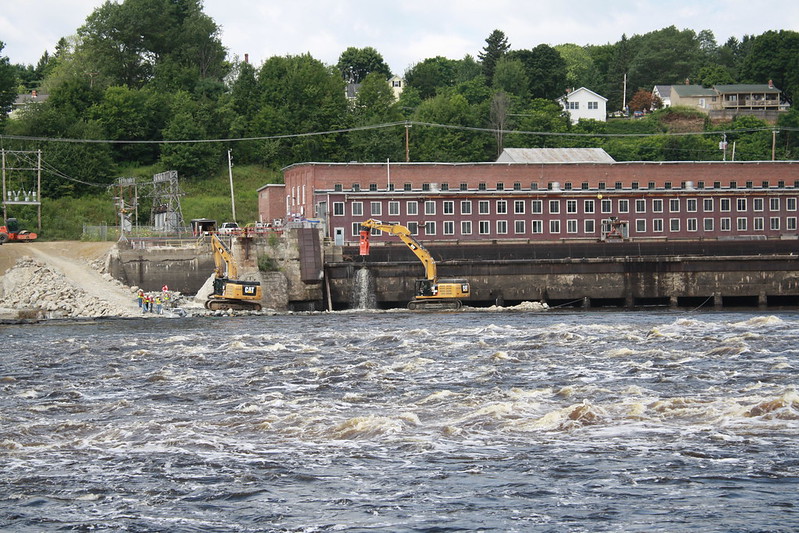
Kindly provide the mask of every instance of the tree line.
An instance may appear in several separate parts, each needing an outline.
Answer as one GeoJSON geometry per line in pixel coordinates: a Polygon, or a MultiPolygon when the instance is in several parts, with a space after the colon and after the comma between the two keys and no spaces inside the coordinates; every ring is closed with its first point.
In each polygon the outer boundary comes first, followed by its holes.
{"type": "MultiPolygon", "coordinates": [[[[201,180],[215,174],[227,161],[227,149],[232,149],[237,164],[254,164],[275,170],[302,161],[404,161],[407,153],[412,161],[493,161],[503,147],[591,146],[605,148],[616,160],[721,160],[718,145],[723,130],[738,146],[738,159],[771,159],[771,126],[753,117],[740,117],[725,125],[712,124],[702,115],[686,110],[661,110],[642,120],[586,121],[573,125],[555,100],[569,88],[586,87],[608,98],[609,112],[627,105],[651,106],[651,87],[689,82],[706,85],[774,82],[790,103],[799,92],[799,32],[771,31],[718,44],[711,31],[678,30],[674,26],[603,45],[541,44],[528,49],[513,47],[501,30],[492,31],[476,54],[459,59],[427,57],[400,74],[406,83],[398,100],[386,80],[393,74],[375,47],[343,50],[336,65],[326,65],[309,54],[271,57],[258,66],[230,57],[221,42],[219,26],[203,12],[201,0],[125,0],[121,3],[107,2],[95,9],[72,37],[60,39],[53,53],[45,52],[36,66],[11,64],[0,48],[0,108],[9,110],[16,94],[36,89],[50,98],[1,123],[6,149],[43,149],[49,164],[70,179],[48,180],[44,194],[50,197],[80,195],[95,185],[107,184],[130,168],[175,169],[186,179],[201,180]],[[668,136],[676,124],[696,123],[702,135],[668,136]],[[354,101],[344,96],[348,82],[360,86],[354,101]],[[65,142],[77,139],[111,142],[65,142]]],[[[792,110],[780,119],[779,158],[795,158],[799,114],[792,110]]]]}

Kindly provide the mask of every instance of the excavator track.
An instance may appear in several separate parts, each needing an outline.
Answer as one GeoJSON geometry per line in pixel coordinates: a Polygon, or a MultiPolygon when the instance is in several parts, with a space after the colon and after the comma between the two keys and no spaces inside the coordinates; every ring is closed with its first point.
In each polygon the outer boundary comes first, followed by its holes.
{"type": "Polygon", "coordinates": [[[421,310],[425,311],[430,310],[459,310],[462,306],[462,302],[459,300],[412,300],[407,305],[408,310],[421,310]]]}
{"type": "Polygon", "coordinates": [[[218,298],[209,298],[205,303],[205,308],[213,311],[220,310],[232,310],[255,311],[259,311],[263,308],[260,303],[243,300],[234,300],[218,298]]]}

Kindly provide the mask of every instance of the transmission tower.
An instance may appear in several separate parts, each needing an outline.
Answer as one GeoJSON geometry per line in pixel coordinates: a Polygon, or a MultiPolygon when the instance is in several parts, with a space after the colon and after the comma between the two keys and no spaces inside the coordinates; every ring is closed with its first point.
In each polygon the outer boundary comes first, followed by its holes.
{"type": "Polygon", "coordinates": [[[3,221],[8,217],[7,207],[17,205],[29,205],[37,207],[38,229],[42,230],[41,207],[41,189],[42,151],[21,151],[1,150],[0,155],[0,161],[2,184],[2,199],[3,221]]]}
{"type": "Polygon", "coordinates": [[[177,171],[172,170],[153,175],[153,189],[151,194],[152,200],[151,223],[155,230],[171,233],[179,233],[183,231],[184,223],[180,201],[180,197],[184,195],[179,186],[177,171]]]}

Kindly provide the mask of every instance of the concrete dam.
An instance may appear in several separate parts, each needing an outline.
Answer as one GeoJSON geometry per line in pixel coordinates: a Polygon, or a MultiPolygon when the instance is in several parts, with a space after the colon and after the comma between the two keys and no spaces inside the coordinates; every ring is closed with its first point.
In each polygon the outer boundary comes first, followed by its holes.
{"type": "MultiPolygon", "coordinates": [[[[495,243],[449,245],[425,243],[437,262],[439,277],[467,278],[471,284],[471,297],[463,303],[470,306],[513,305],[526,301],[546,302],[551,306],[595,308],[666,306],[692,308],[763,307],[799,307],[799,240],[710,240],[706,241],[621,242],[495,243]]],[[[231,243],[241,272],[262,282],[265,307],[281,310],[342,310],[352,308],[356,286],[368,279],[372,305],[378,308],[404,307],[413,296],[415,280],[423,276],[423,267],[403,243],[373,244],[370,255],[363,258],[356,247],[336,246],[324,242],[318,229],[290,229],[277,236],[233,236],[231,243]],[[358,275],[365,269],[369,276],[358,275]]],[[[213,271],[214,263],[210,248],[199,242],[180,247],[136,246],[118,250],[111,262],[111,274],[125,283],[155,290],[165,283],[187,294],[196,293],[213,271]]]]}

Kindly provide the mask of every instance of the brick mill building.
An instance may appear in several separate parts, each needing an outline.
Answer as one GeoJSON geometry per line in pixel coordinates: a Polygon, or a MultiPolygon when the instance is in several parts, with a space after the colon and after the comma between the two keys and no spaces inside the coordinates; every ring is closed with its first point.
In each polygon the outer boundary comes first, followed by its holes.
{"type": "MultiPolygon", "coordinates": [[[[321,225],[325,236],[339,245],[357,243],[360,222],[369,218],[405,225],[422,240],[455,243],[468,241],[547,242],[611,240],[796,239],[799,189],[799,162],[614,162],[602,149],[507,149],[496,162],[476,163],[300,163],[284,168],[284,184],[267,185],[259,189],[259,211],[262,222],[304,220],[321,225]]],[[[375,239],[394,239],[377,235],[375,239]]]]}

